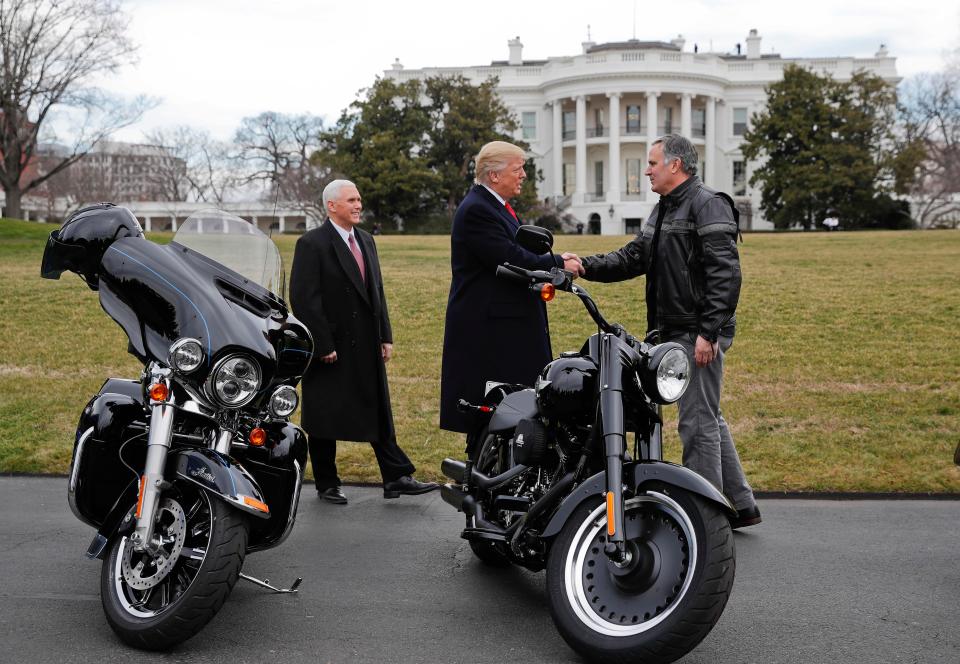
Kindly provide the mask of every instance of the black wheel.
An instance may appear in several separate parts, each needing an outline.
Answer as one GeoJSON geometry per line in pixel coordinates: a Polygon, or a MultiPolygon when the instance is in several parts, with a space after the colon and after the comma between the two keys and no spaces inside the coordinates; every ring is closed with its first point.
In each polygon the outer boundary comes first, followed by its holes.
{"type": "Polygon", "coordinates": [[[248,534],[247,517],[190,483],[178,482],[161,496],[155,534],[162,536],[161,555],[153,556],[144,552],[136,552],[127,537],[120,537],[111,542],[101,572],[101,600],[109,624],[125,643],[135,647],[148,650],[165,650],[190,638],[212,619],[227,598],[238,578],[245,554],[248,534]]]}
{"type": "Polygon", "coordinates": [[[573,649],[592,661],[662,663],[672,662],[691,651],[709,632],[722,614],[734,582],[735,558],[733,539],[727,518],[718,507],[693,494],[671,487],[656,487],[626,501],[624,524],[630,561],[620,568],[604,555],[607,523],[605,505],[594,500],[580,507],[567,522],[549,552],[546,580],[551,613],[561,635],[573,649]]]}
{"type": "MultiPolygon", "coordinates": [[[[481,442],[474,450],[471,456],[475,469],[488,475],[495,475],[504,471],[506,463],[505,452],[502,439],[496,435],[487,433],[485,427],[478,435],[481,442]]],[[[512,565],[505,551],[504,543],[479,540],[470,540],[469,545],[475,556],[484,563],[492,567],[503,568],[512,565]]]]}

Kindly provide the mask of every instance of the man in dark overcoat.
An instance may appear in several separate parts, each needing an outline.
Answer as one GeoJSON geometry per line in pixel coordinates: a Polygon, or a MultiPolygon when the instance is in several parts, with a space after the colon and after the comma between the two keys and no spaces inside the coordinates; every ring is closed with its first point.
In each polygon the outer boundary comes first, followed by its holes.
{"type": "Polygon", "coordinates": [[[301,423],[307,434],[316,487],[321,498],[340,505],[347,502],[336,467],[336,440],[368,441],[372,444],[384,484],[384,497],[393,499],[401,494],[419,494],[438,488],[435,483],[422,483],[412,478],[415,467],[397,443],[390,402],[385,364],[392,355],[392,335],[377,252],[372,236],[359,228],[362,208],[361,197],[355,185],[347,180],[334,180],[323,191],[323,203],[329,217],[323,225],[304,234],[297,242],[291,274],[290,299],[295,315],[310,329],[315,345],[314,359],[302,381],[303,404],[301,423]]]}
{"type": "Polygon", "coordinates": [[[442,363],[440,425],[445,430],[472,433],[476,426],[471,415],[457,410],[459,398],[479,404],[487,380],[532,385],[537,375],[552,358],[546,308],[540,297],[522,284],[496,277],[496,267],[505,262],[528,269],[565,268],[578,275],[581,265],[575,255],[567,253],[558,258],[550,254],[537,255],[521,247],[514,238],[521,223],[508,200],[519,194],[526,175],[524,168],[525,156],[521,147],[496,140],[484,146],[476,158],[476,182],[455,212],[451,235],[451,258],[452,278],[446,314],[442,363]]]}

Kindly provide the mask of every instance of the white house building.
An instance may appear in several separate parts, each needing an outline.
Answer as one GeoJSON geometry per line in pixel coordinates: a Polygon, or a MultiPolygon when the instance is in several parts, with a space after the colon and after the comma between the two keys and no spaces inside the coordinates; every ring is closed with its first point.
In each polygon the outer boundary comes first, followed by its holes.
{"type": "Polygon", "coordinates": [[[733,194],[741,210],[741,228],[759,230],[773,228],[759,214],[760,194],[747,184],[755,164],[744,160],[740,145],[753,113],[765,105],[765,86],[782,79],[784,66],[793,63],[846,81],[855,70],[866,69],[895,85],[899,81],[895,60],[882,44],[874,57],[789,58],[761,51],[761,36],[751,29],[743,47],[737,45],[737,53],[718,53],[687,46],[681,35],[669,42],[630,41],[607,43],[583,42],[581,55],[524,61],[519,37],[508,42],[509,59],[482,66],[404,69],[398,60],[383,76],[400,81],[418,78],[461,75],[477,83],[496,76],[501,97],[521,122],[516,136],[530,143],[529,157],[535,160],[545,176],[538,189],[542,198],[553,198],[593,232],[615,234],[636,233],[657,199],[643,174],[649,144],[657,137],[673,131],[691,138],[700,155],[700,172],[707,185],[733,194]]]}

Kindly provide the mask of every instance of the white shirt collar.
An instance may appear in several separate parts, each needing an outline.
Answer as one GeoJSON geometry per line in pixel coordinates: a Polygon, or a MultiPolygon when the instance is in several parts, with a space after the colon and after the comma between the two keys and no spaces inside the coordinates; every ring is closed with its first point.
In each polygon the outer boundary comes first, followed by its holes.
{"type": "Polygon", "coordinates": [[[495,191],[485,184],[481,183],[481,185],[489,191],[502,205],[506,205],[506,201],[495,191]]]}
{"type": "MultiPolygon", "coordinates": [[[[349,237],[354,234],[352,227],[349,231],[342,228],[332,220],[328,218],[328,223],[330,223],[338,233],[349,248],[349,237]]],[[[355,239],[359,247],[359,241],[355,239]]]]}

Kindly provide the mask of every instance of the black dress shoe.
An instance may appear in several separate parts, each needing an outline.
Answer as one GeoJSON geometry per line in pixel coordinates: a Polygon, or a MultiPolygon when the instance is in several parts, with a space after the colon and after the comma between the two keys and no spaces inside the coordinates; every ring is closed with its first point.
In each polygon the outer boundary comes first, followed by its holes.
{"type": "Polygon", "coordinates": [[[388,499],[397,498],[401,495],[417,495],[426,493],[439,488],[439,484],[432,482],[421,482],[413,478],[409,475],[405,475],[395,480],[384,483],[384,498],[388,499]]]}
{"type": "Polygon", "coordinates": [[[735,518],[730,518],[730,524],[732,529],[736,529],[756,525],[761,523],[762,519],[758,508],[755,504],[753,507],[738,510],[738,514],[735,518]]]}
{"type": "Polygon", "coordinates": [[[339,505],[347,504],[348,500],[342,489],[339,487],[333,487],[323,490],[318,490],[318,496],[324,500],[339,505]]]}

